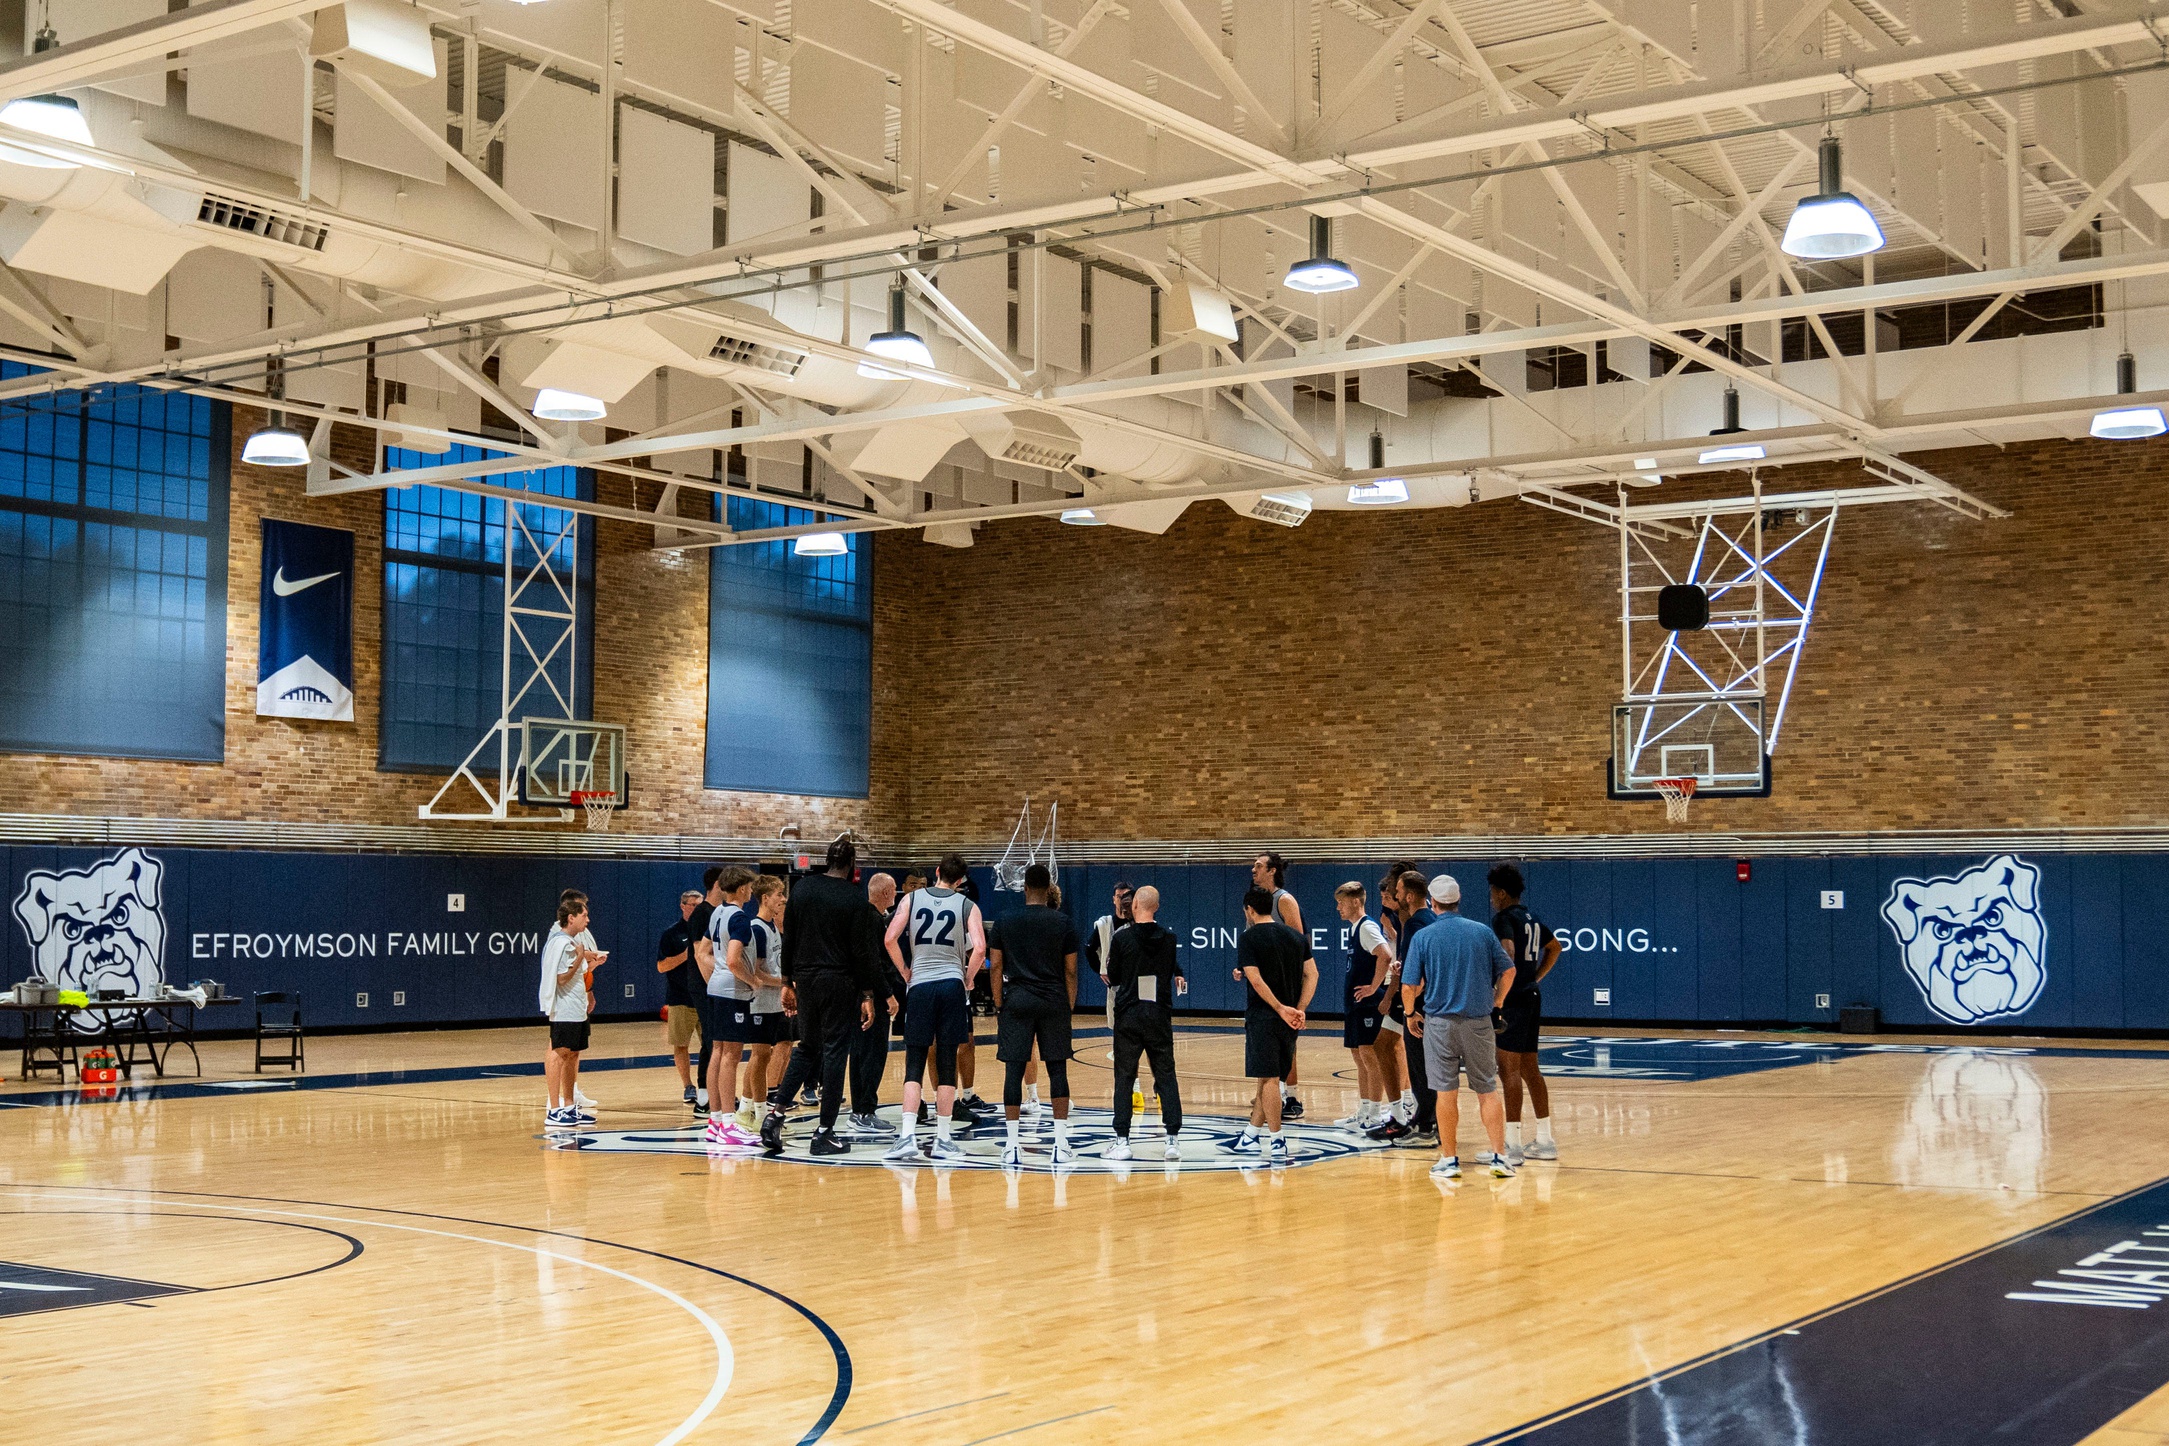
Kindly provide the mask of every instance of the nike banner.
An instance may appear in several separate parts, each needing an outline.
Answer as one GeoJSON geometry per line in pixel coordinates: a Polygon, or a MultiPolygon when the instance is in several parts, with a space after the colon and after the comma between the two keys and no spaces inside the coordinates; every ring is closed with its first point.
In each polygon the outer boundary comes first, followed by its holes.
{"type": "Polygon", "coordinates": [[[353,722],[353,666],[354,534],[348,531],[264,518],[262,525],[259,680],[256,711],[259,715],[353,722]]]}

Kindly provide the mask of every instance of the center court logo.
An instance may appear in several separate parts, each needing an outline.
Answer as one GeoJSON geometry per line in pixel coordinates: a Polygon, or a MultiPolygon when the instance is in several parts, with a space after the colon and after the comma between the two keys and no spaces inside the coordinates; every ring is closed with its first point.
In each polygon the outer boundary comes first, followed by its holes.
{"type": "MultiPolygon", "coordinates": [[[[1131,1138],[1138,1158],[1127,1162],[1105,1160],[1102,1153],[1113,1137],[1111,1109],[1074,1106],[1071,1116],[1071,1138],[1078,1157],[1074,1172],[1124,1175],[1175,1163],[1161,1160],[1163,1140],[1156,1115],[1144,1111],[1134,1118],[1131,1138]]],[[[1260,1156],[1232,1152],[1245,1123],[1241,1119],[1186,1114],[1177,1141],[1183,1156],[1178,1168],[1184,1172],[1232,1171],[1260,1166],[1260,1156]]],[[[705,1157],[708,1153],[700,1125],[671,1130],[598,1131],[544,1137],[547,1148],[611,1153],[660,1154],[705,1157]]],[[[886,1127],[878,1134],[857,1138],[850,1154],[813,1158],[804,1152],[817,1120],[811,1113],[792,1118],[785,1128],[786,1153],[778,1163],[869,1168],[883,1166],[882,1152],[894,1142],[897,1108],[891,1105],[882,1111],[886,1127]]],[[[1290,1147],[1289,1168],[1345,1159],[1387,1148],[1381,1143],[1328,1127],[1289,1122],[1282,1126],[1290,1147]]],[[[999,1171],[1004,1127],[997,1121],[958,1138],[967,1158],[946,1168],[999,1171]]],[[[1052,1120],[1044,1115],[1035,1126],[1028,1121],[1022,1134],[1024,1172],[1054,1174],[1052,1120]]],[[[764,1158],[756,1153],[733,1151],[728,1158],[764,1158]]]]}
{"type": "Polygon", "coordinates": [[[1929,879],[1898,878],[1881,912],[1900,944],[1904,966],[1931,1011],[1952,1024],[1969,1025],[2023,1014],[2036,1003],[2046,983],[2045,950],[2047,930],[2040,908],[2040,869],[2006,853],[1955,876],[1929,879]]]}

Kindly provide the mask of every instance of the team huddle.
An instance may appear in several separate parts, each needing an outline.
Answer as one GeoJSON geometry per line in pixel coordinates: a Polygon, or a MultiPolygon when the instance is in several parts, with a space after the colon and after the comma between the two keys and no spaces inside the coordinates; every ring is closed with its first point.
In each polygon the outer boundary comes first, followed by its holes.
{"type": "MultiPolygon", "coordinates": [[[[685,1094],[714,1153],[781,1155],[786,1114],[802,1105],[819,1110],[808,1153],[834,1156],[871,1141],[890,1163],[955,1163],[967,1157],[957,1138],[998,1114],[975,1090],[974,1000],[981,990],[997,1021],[997,1059],[1003,1068],[1004,1168],[1022,1164],[1021,1121],[1052,1111],[1054,1165],[1074,1165],[1068,1071],[1080,957],[1105,983],[1114,1063],[1114,1133],[1101,1158],[1130,1160],[1141,1063],[1151,1070],[1167,1160],[1181,1159],[1182,1107],[1175,1063],[1173,1005],[1190,987],[1155,888],[1116,884],[1111,909],[1080,936],[1045,865],[1023,871],[1024,907],[994,922],[982,914],[964,858],[945,855],[931,880],[878,874],[859,886],[855,845],[847,835],[829,846],[823,871],[786,883],[739,866],[710,868],[658,945],[656,967],[666,980],[665,1032],[685,1094]],[[895,1035],[904,1051],[903,1103],[893,1132],[879,1116],[879,1090],[895,1035]]],[[[1522,903],[1523,877],[1512,864],[1490,870],[1491,927],[1462,916],[1458,880],[1396,863],[1381,881],[1376,915],[1360,881],[1334,891],[1347,957],[1342,1036],[1355,1064],[1360,1104],[1337,1124],[1394,1147],[1439,1149],[1433,1176],[1456,1178],[1460,1078],[1477,1094],[1492,1175],[1509,1176],[1527,1159],[1557,1159],[1547,1088],[1537,1062],[1542,984],[1562,946],[1522,903]],[[1524,1099],[1534,1112],[1534,1136],[1522,1140],[1524,1099]]],[[[1269,852],[1254,861],[1234,973],[1245,986],[1244,1071],[1256,1086],[1248,1123],[1231,1149],[1274,1165],[1289,1161],[1284,1122],[1301,1118],[1297,1053],[1321,973],[1281,858],[1269,852]]],[[[561,1130],[595,1122],[594,1103],[578,1090],[579,1053],[586,1048],[594,971],[609,957],[595,948],[585,894],[567,889],[543,952],[540,1001],[550,1022],[548,1127],[561,1130]]]]}

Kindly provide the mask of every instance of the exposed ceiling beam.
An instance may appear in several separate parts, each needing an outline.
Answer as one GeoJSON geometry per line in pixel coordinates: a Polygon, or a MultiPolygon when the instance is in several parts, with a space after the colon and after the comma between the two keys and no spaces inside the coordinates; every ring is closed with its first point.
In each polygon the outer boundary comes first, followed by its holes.
{"type": "Polygon", "coordinates": [[[0,66],[0,101],[83,86],[122,69],[155,61],[172,53],[303,16],[328,7],[337,0],[200,0],[188,8],[69,43],[0,66]]]}

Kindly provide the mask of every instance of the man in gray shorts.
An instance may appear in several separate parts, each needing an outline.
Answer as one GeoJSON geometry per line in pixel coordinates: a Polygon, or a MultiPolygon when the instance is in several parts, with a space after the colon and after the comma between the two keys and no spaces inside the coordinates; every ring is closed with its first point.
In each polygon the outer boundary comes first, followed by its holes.
{"type": "Polygon", "coordinates": [[[1421,1040],[1426,1078],[1438,1094],[1440,1158],[1430,1173],[1439,1180],[1460,1177],[1456,1144],[1459,1076],[1465,1069],[1470,1089],[1478,1096],[1481,1117],[1492,1148],[1488,1164],[1492,1176],[1510,1178],[1515,1172],[1505,1156],[1503,1095],[1499,1087],[1493,1012],[1500,1007],[1514,979],[1515,966],[1491,930],[1459,914],[1460,888],[1452,874],[1441,872],[1428,887],[1437,921],[1412,936],[1403,963],[1403,993],[1410,1032],[1421,1040]]]}

